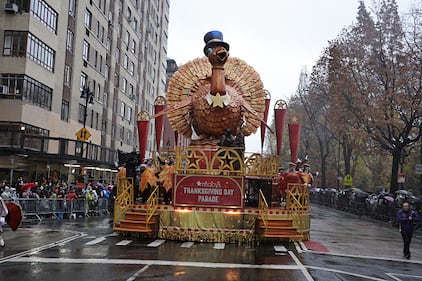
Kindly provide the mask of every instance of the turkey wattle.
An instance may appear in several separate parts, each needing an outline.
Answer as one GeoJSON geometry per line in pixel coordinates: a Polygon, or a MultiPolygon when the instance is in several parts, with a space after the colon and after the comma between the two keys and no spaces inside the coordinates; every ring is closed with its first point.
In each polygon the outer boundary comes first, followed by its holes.
{"type": "Polygon", "coordinates": [[[167,114],[173,129],[186,137],[191,137],[193,128],[195,133],[205,139],[215,139],[222,135],[225,129],[229,128],[233,131],[240,127],[245,135],[251,135],[260,126],[265,108],[263,85],[257,72],[240,59],[230,58],[228,53],[229,45],[223,41],[221,32],[211,31],[204,36],[205,45],[204,52],[207,57],[199,58],[185,64],[173,75],[169,82],[167,96],[167,114]]]}

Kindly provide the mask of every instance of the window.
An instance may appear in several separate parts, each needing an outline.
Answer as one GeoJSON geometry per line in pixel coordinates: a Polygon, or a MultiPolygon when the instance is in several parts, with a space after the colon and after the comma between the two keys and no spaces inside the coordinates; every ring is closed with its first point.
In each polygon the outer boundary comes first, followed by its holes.
{"type": "Polygon", "coordinates": [[[129,59],[126,53],[124,56],[124,62],[123,62],[125,70],[126,69],[128,69],[129,61],[129,59]]]}
{"type": "Polygon", "coordinates": [[[107,80],[109,80],[109,67],[106,63],[104,70],[104,78],[107,80]]]}
{"type": "Polygon", "coordinates": [[[134,98],[134,87],[131,83],[129,86],[129,96],[130,98],[134,98]]]}
{"type": "Polygon", "coordinates": [[[125,94],[127,90],[127,81],[124,77],[122,80],[122,90],[125,94]]]}
{"type": "Polygon", "coordinates": [[[71,68],[70,66],[66,64],[65,66],[64,73],[64,85],[68,86],[69,87],[70,87],[71,79],[71,68]]]}
{"type": "Polygon", "coordinates": [[[95,117],[95,129],[98,130],[99,128],[99,114],[100,113],[96,112],[95,117]]]}
{"type": "Polygon", "coordinates": [[[97,67],[98,65],[97,66],[98,56],[98,52],[99,51],[95,50],[94,55],[94,66],[97,67]]]}
{"type": "Polygon", "coordinates": [[[95,87],[95,92],[94,92],[96,100],[99,101],[101,101],[101,95],[100,97],[101,88],[99,83],[97,83],[95,87]]]}
{"type": "Polygon", "coordinates": [[[115,54],[116,63],[119,63],[120,61],[120,50],[121,49],[117,48],[116,47],[115,54]]]}
{"type": "Polygon", "coordinates": [[[132,112],[133,112],[132,108],[128,106],[127,109],[126,119],[130,122],[132,121],[132,112]]]}
{"type": "Polygon", "coordinates": [[[9,0],[8,3],[13,3],[17,5],[18,5],[20,13],[21,12],[29,12],[30,10],[30,6],[29,8],[30,2],[31,1],[25,0],[9,0]]]}
{"type": "Polygon", "coordinates": [[[129,46],[130,34],[127,30],[125,33],[124,42],[127,46],[129,46]]]}
{"type": "Polygon", "coordinates": [[[131,45],[131,49],[132,53],[135,53],[136,51],[136,41],[133,39],[132,38],[131,45]]]}
{"type": "Polygon", "coordinates": [[[111,47],[111,41],[110,37],[107,37],[106,45],[107,53],[110,53],[111,47]]]}
{"type": "Polygon", "coordinates": [[[102,102],[105,108],[106,106],[107,108],[108,102],[108,94],[107,93],[103,93],[103,98],[102,102]]]}
{"type": "Polygon", "coordinates": [[[125,117],[125,113],[126,105],[124,102],[121,102],[120,111],[120,115],[123,117],[125,117]]]}
{"type": "Polygon", "coordinates": [[[40,21],[51,31],[55,33],[57,33],[57,19],[58,15],[56,11],[49,5],[44,1],[42,0],[31,0],[31,14],[40,21]]]}
{"type": "Polygon", "coordinates": [[[88,61],[89,57],[90,45],[85,39],[83,42],[83,49],[82,56],[84,60],[88,61]]]}
{"type": "Polygon", "coordinates": [[[101,133],[102,135],[106,135],[107,131],[107,120],[102,119],[104,120],[102,120],[101,133]]]}
{"type": "Polygon", "coordinates": [[[134,75],[134,70],[135,66],[134,62],[130,62],[129,71],[131,75],[134,75]]]}
{"type": "Polygon", "coordinates": [[[80,104],[79,105],[78,118],[78,122],[80,123],[84,123],[85,115],[85,111],[86,107],[84,105],[80,104]]]}
{"type": "Polygon", "coordinates": [[[26,52],[27,32],[13,31],[4,31],[4,38],[3,55],[6,56],[26,56],[26,52]]]}
{"type": "Polygon", "coordinates": [[[87,74],[86,74],[82,72],[81,74],[80,81],[80,90],[82,91],[85,85],[87,85],[88,78],[87,74]]]}
{"type": "Polygon", "coordinates": [[[103,73],[103,59],[102,55],[99,55],[99,59],[98,70],[101,72],[99,73],[103,73]]]}
{"type": "Polygon", "coordinates": [[[116,126],[117,125],[113,124],[111,126],[111,133],[110,131],[111,139],[113,140],[115,139],[116,131],[116,126]]]}
{"type": "Polygon", "coordinates": [[[69,120],[69,102],[65,100],[62,100],[61,111],[61,120],[64,121],[68,122],[69,120]]]}
{"type": "Polygon", "coordinates": [[[73,39],[74,35],[72,31],[68,29],[67,32],[67,37],[66,46],[67,50],[70,50],[68,51],[73,52],[73,39]]]}
{"type": "Polygon", "coordinates": [[[54,72],[55,51],[48,46],[46,44],[30,33],[28,33],[27,51],[27,55],[26,56],[43,67],[52,72],[54,72]]]}
{"type": "Polygon", "coordinates": [[[101,26],[100,38],[98,39],[100,39],[103,44],[104,42],[104,38],[105,30],[104,26],[101,26]]]}
{"type": "Polygon", "coordinates": [[[92,19],[92,14],[87,8],[85,12],[84,22],[85,26],[90,29],[91,29],[92,19]]]}
{"type": "Polygon", "coordinates": [[[98,21],[96,21],[96,25],[95,32],[97,38],[100,38],[100,32],[101,28],[100,27],[100,22],[98,21]]]}
{"type": "Polygon", "coordinates": [[[51,107],[53,91],[50,87],[28,76],[21,74],[2,74],[0,77],[0,83],[8,88],[8,93],[14,95],[18,98],[22,98],[23,100],[40,107],[51,111],[51,107]]]}
{"type": "Polygon", "coordinates": [[[131,145],[132,141],[132,132],[130,130],[126,130],[126,144],[131,145]]]}
{"type": "Polygon", "coordinates": [[[124,134],[125,130],[123,126],[120,126],[120,135],[119,133],[120,140],[122,140],[123,142],[124,138],[124,134]]]}
{"type": "Polygon", "coordinates": [[[69,16],[70,14],[73,18],[75,16],[76,2],[76,0],[69,0],[69,16]]]}

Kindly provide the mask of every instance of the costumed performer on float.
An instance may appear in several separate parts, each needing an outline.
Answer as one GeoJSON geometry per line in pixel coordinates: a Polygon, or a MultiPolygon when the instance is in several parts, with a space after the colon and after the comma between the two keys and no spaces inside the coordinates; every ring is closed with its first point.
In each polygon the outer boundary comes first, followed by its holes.
{"type": "Polygon", "coordinates": [[[152,163],[152,159],[150,158],[146,160],[146,166],[141,175],[140,180],[140,197],[142,198],[142,202],[146,202],[149,196],[152,187],[155,187],[157,184],[157,180],[158,180],[156,176],[157,171],[155,167],[152,163]]]}
{"type": "Polygon", "coordinates": [[[296,164],[292,162],[289,162],[288,167],[289,167],[287,172],[283,174],[280,174],[279,179],[279,190],[281,198],[281,203],[285,202],[286,192],[289,183],[296,184],[303,184],[303,181],[298,171],[296,171],[296,164]]]}
{"type": "Polygon", "coordinates": [[[164,200],[166,204],[171,204],[172,198],[171,200],[171,195],[173,186],[174,178],[174,174],[176,173],[175,158],[175,154],[171,153],[173,154],[170,154],[168,160],[166,160],[159,175],[159,179],[158,179],[162,184],[165,190],[164,200]]]}

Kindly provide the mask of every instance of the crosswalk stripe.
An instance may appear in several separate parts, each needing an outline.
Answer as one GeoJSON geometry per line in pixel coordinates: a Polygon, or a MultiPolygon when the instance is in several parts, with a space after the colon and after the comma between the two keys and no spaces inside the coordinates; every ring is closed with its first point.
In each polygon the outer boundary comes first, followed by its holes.
{"type": "Polygon", "coordinates": [[[182,243],[181,247],[184,248],[189,248],[193,246],[194,244],[194,242],[186,242],[182,243]]]}
{"type": "Polygon", "coordinates": [[[157,247],[161,245],[161,244],[165,242],[165,240],[159,239],[156,240],[152,242],[147,245],[149,247],[157,247]]]}
{"type": "Polygon", "coordinates": [[[220,250],[224,250],[225,246],[225,243],[214,243],[214,244],[213,248],[216,249],[220,250]]]}
{"type": "Polygon", "coordinates": [[[277,252],[287,252],[287,250],[284,246],[280,245],[274,245],[274,250],[277,252]]]}
{"type": "Polygon", "coordinates": [[[121,246],[125,246],[131,243],[133,241],[131,240],[123,240],[119,242],[114,245],[121,246]]]}
{"type": "Polygon", "coordinates": [[[89,245],[94,245],[99,243],[107,239],[104,237],[100,237],[98,238],[97,238],[86,243],[84,244],[89,245]]]}

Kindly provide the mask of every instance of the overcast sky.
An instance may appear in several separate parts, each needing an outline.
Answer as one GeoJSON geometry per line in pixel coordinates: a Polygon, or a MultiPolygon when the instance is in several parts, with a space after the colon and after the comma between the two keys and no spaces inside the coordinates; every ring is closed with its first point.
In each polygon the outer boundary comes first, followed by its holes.
{"type": "MultiPolygon", "coordinates": [[[[271,104],[268,124],[271,123],[274,102],[280,99],[286,100],[295,93],[298,83],[300,71],[305,67],[310,70],[330,40],[334,39],[343,29],[355,22],[359,0],[211,0],[207,1],[199,0],[170,0],[170,16],[168,49],[168,57],[174,59],[179,66],[187,62],[203,55],[202,51],[204,46],[203,36],[210,30],[220,30],[224,36],[224,41],[230,44],[230,56],[240,58],[256,69],[260,75],[265,87],[271,94],[271,104]]],[[[256,134],[246,139],[246,151],[253,152],[260,152],[259,128],[256,134]]],[[[405,12],[418,0],[397,0],[400,14],[405,12]]],[[[372,0],[366,0],[367,7],[371,9],[372,0]]]]}

